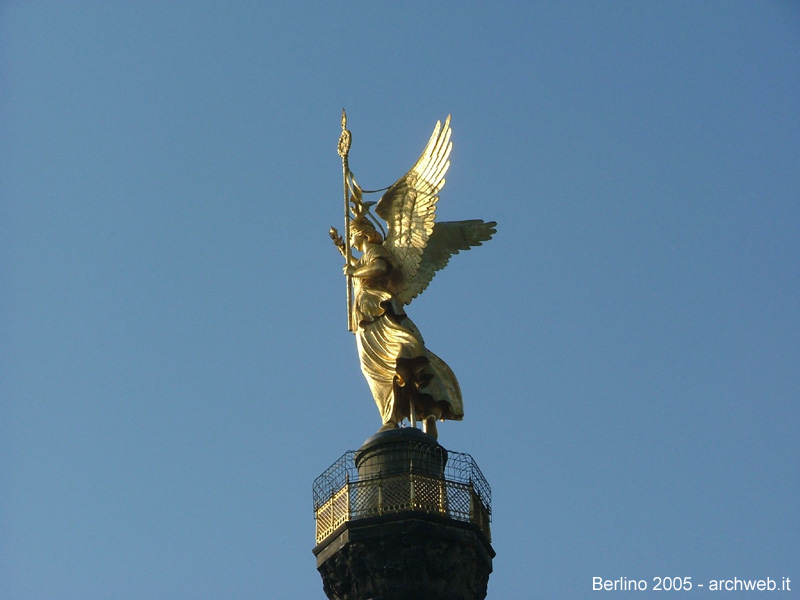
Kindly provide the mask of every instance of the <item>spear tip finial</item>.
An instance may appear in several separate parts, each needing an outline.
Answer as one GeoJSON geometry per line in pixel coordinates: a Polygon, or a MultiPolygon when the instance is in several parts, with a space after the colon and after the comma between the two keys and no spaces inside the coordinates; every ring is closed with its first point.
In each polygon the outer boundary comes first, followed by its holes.
{"type": "Polygon", "coordinates": [[[339,156],[346,160],[350,148],[351,140],[351,133],[346,129],[347,119],[345,110],[343,107],[341,120],[342,130],[338,144],[338,152],[339,156]]]}

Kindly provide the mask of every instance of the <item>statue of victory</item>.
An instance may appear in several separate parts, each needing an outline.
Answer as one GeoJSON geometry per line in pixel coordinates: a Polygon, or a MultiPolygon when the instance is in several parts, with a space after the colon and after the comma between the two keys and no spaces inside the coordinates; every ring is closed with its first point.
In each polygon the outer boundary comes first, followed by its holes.
{"type": "Polygon", "coordinates": [[[454,373],[444,361],[426,347],[421,333],[405,312],[405,306],[426,289],[436,272],[446,266],[451,256],[490,239],[495,232],[496,223],[477,220],[435,223],[436,208],[450,163],[451,141],[450,115],[443,125],[438,122],[421,156],[407,173],[388,188],[378,202],[365,202],[360,188],[349,168],[348,159],[351,135],[346,128],[346,116],[343,110],[339,151],[343,164],[346,243],[333,227],[329,234],[346,260],[344,271],[347,278],[348,329],[355,334],[362,372],[368,383],[381,417],[381,431],[395,428],[406,419],[413,428],[421,420],[425,433],[437,438],[436,420],[462,420],[464,412],[461,391],[454,373]],[[386,222],[386,230],[369,210],[373,206],[376,215],[386,222]],[[353,256],[353,248],[360,253],[360,257],[353,256]]]}

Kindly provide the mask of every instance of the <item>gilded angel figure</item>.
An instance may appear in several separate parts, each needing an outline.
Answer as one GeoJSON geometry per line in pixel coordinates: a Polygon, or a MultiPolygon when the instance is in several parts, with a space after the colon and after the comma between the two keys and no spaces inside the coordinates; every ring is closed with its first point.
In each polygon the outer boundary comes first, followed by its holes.
{"type": "Polygon", "coordinates": [[[347,159],[350,137],[343,114],[343,132],[340,147],[352,219],[346,214],[349,233],[348,248],[333,227],[330,234],[347,260],[344,270],[354,287],[350,318],[351,328],[355,333],[362,372],[367,380],[382,420],[381,431],[394,428],[407,418],[414,427],[417,420],[422,422],[424,431],[437,438],[436,420],[462,420],[464,412],[461,391],[455,375],[446,363],[426,347],[421,333],[405,312],[405,306],[426,289],[436,272],[447,265],[450,256],[489,240],[495,231],[496,223],[477,220],[435,223],[435,216],[439,193],[444,185],[452,146],[449,115],[443,126],[438,122],[428,143],[416,164],[385,192],[377,204],[363,201],[363,193],[349,170],[347,159]],[[369,211],[373,204],[376,215],[386,222],[386,234],[377,229],[382,227],[369,211]],[[352,256],[351,248],[358,250],[360,257],[352,256]]]}

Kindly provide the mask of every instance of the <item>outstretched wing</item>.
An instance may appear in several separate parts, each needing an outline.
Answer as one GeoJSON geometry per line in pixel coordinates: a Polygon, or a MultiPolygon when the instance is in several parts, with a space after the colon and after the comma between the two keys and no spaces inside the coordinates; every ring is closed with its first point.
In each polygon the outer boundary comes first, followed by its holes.
{"type": "Polygon", "coordinates": [[[425,249],[434,230],[436,204],[439,198],[438,194],[445,184],[445,175],[450,165],[449,157],[452,147],[449,115],[443,126],[438,121],[429,141],[420,157],[411,170],[388,189],[375,207],[375,212],[386,221],[388,230],[384,246],[391,251],[401,271],[406,286],[415,279],[425,249]]]}
{"type": "Polygon", "coordinates": [[[496,231],[496,222],[485,222],[481,220],[466,220],[468,221],[446,222],[436,223],[423,253],[416,276],[410,281],[398,298],[403,304],[409,304],[413,298],[422,293],[427,287],[437,271],[442,269],[448,264],[450,256],[480,245],[485,241],[489,240],[496,231]]]}

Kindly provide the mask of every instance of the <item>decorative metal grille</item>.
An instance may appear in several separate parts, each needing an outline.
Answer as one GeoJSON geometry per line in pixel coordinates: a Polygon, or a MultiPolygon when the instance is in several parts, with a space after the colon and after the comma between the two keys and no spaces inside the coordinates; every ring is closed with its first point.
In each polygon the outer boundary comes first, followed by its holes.
{"type": "Polygon", "coordinates": [[[411,511],[442,515],[455,520],[476,524],[491,542],[491,489],[471,455],[448,451],[443,474],[439,477],[417,471],[414,466],[415,455],[430,454],[430,445],[412,444],[408,456],[407,468],[402,472],[385,475],[380,473],[361,478],[355,465],[355,451],[348,451],[315,480],[313,488],[317,544],[346,522],[386,514],[411,511]]]}

